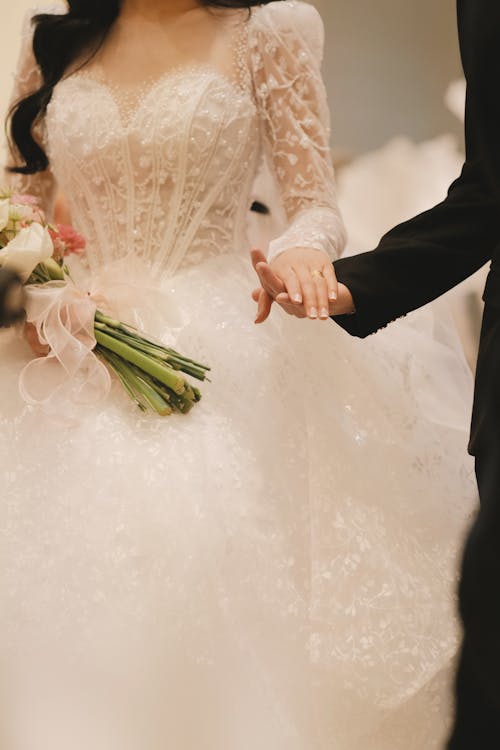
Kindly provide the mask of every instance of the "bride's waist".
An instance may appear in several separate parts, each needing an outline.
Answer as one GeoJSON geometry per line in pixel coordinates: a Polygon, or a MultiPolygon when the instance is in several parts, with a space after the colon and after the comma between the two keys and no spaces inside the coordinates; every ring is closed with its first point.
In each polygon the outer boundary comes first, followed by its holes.
{"type": "Polygon", "coordinates": [[[90,242],[86,262],[92,274],[100,273],[104,269],[116,263],[130,263],[130,266],[139,264],[147,271],[151,272],[159,279],[170,278],[185,270],[202,266],[208,262],[220,258],[238,258],[247,257],[249,245],[245,232],[241,232],[237,236],[229,238],[207,239],[197,239],[187,245],[179,242],[167,246],[154,244],[132,243],[125,240],[117,244],[108,244],[98,241],[90,242]]]}
{"type": "Polygon", "coordinates": [[[97,290],[104,292],[108,287],[125,286],[135,289],[153,288],[157,290],[168,289],[192,283],[201,287],[217,285],[218,279],[236,276],[247,283],[253,274],[248,251],[232,246],[218,248],[218,253],[201,250],[186,253],[178,263],[160,262],[158,258],[142,255],[134,251],[121,255],[101,257],[94,253],[82,258],[76,257],[70,258],[68,264],[75,283],[88,291],[97,290]]]}

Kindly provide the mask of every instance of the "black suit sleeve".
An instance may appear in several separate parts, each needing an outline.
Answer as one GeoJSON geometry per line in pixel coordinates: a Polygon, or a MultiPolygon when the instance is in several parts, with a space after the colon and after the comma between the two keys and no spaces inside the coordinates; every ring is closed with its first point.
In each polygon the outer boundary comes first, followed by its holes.
{"type": "Polygon", "coordinates": [[[498,201],[482,174],[479,162],[467,161],[459,178],[451,187],[447,198],[442,203],[397,227],[384,236],[376,250],[336,261],[335,268],[339,281],[346,285],[353,295],[356,311],[355,315],[339,316],[333,319],[354,336],[364,337],[382,328],[392,321],[430,302],[468,277],[490,260],[494,249],[500,240],[500,213],[498,201]]]}
{"type": "MultiPolygon", "coordinates": [[[[458,0],[458,14],[462,59],[467,82],[466,162],[460,177],[451,187],[447,199],[434,208],[395,228],[384,237],[376,250],[350,258],[340,259],[335,265],[339,280],[347,285],[353,295],[357,311],[354,315],[333,318],[353,335],[367,336],[397,318],[433,300],[472,274],[492,258],[495,248],[500,242],[500,151],[498,147],[500,128],[500,97],[497,92],[500,81],[500,57],[498,53],[498,32],[500,21],[500,0],[458,0]]],[[[496,294],[500,298],[500,284],[496,294]]]]}
{"type": "Polygon", "coordinates": [[[468,160],[458,180],[451,186],[447,198],[434,208],[400,225],[384,236],[378,248],[374,251],[338,260],[335,264],[338,279],[350,289],[356,306],[356,314],[348,316],[338,316],[333,319],[353,335],[364,337],[385,326],[392,321],[433,300],[472,274],[490,260],[493,250],[500,240],[500,213],[498,200],[483,172],[479,161],[468,160]]]}

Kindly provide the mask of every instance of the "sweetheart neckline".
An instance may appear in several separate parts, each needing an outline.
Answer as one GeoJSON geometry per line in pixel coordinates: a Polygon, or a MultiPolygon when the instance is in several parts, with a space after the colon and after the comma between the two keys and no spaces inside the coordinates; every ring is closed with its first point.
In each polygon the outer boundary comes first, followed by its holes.
{"type": "Polygon", "coordinates": [[[144,85],[133,87],[121,87],[117,85],[82,70],[73,73],[62,80],[59,86],[69,83],[84,82],[89,83],[105,92],[116,110],[119,124],[125,133],[131,130],[142,113],[147,103],[155,92],[163,86],[182,79],[203,74],[228,86],[238,100],[245,98],[254,103],[249,91],[240,86],[227,75],[212,65],[204,63],[182,64],[166,71],[159,76],[146,80],[144,85]],[[120,105],[119,99],[120,93],[125,97],[129,96],[135,101],[127,118],[120,105]]]}

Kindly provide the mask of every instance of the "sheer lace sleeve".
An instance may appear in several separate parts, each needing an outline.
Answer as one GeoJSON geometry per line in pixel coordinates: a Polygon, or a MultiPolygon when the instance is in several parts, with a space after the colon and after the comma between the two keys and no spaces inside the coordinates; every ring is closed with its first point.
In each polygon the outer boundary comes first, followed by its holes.
{"type": "MultiPolygon", "coordinates": [[[[48,8],[39,9],[28,12],[23,25],[20,56],[14,79],[14,85],[11,97],[11,106],[37,89],[41,82],[41,73],[34,57],[32,46],[33,38],[32,19],[35,14],[41,12],[61,12],[61,5],[55,5],[48,8]]],[[[6,168],[19,164],[18,156],[14,153],[9,156],[4,175],[6,184],[10,185],[15,192],[29,193],[37,197],[48,216],[52,215],[57,188],[53,174],[49,169],[42,173],[31,175],[11,174],[6,168]]],[[[35,138],[43,145],[45,141],[45,129],[42,121],[34,127],[35,138]]]]}
{"type": "Polygon", "coordinates": [[[324,41],[323,23],[317,11],[305,3],[288,0],[284,2],[273,2],[256,10],[251,23],[249,50],[254,89],[261,119],[265,153],[276,176],[289,226],[283,235],[271,242],[268,257],[272,259],[285,250],[294,247],[312,248],[324,251],[333,259],[339,256],[345,246],[345,228],[337,205],[334,172],[330,151],[330,119],[326,94],[321,72],[324,41]]]}

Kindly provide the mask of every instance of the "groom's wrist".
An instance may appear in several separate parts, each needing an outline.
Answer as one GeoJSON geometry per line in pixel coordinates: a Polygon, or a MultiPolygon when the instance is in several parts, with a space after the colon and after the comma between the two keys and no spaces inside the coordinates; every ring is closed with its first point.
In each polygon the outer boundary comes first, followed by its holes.
{"type": "Polygon", "coordinates": [[[339,283],[338,288],[338,299],[330,302],[330,316],[333,317],[341,315],[350,315],[355,313],[356,309],[352,295],[349,289],[343,284],[339,283]]]}

